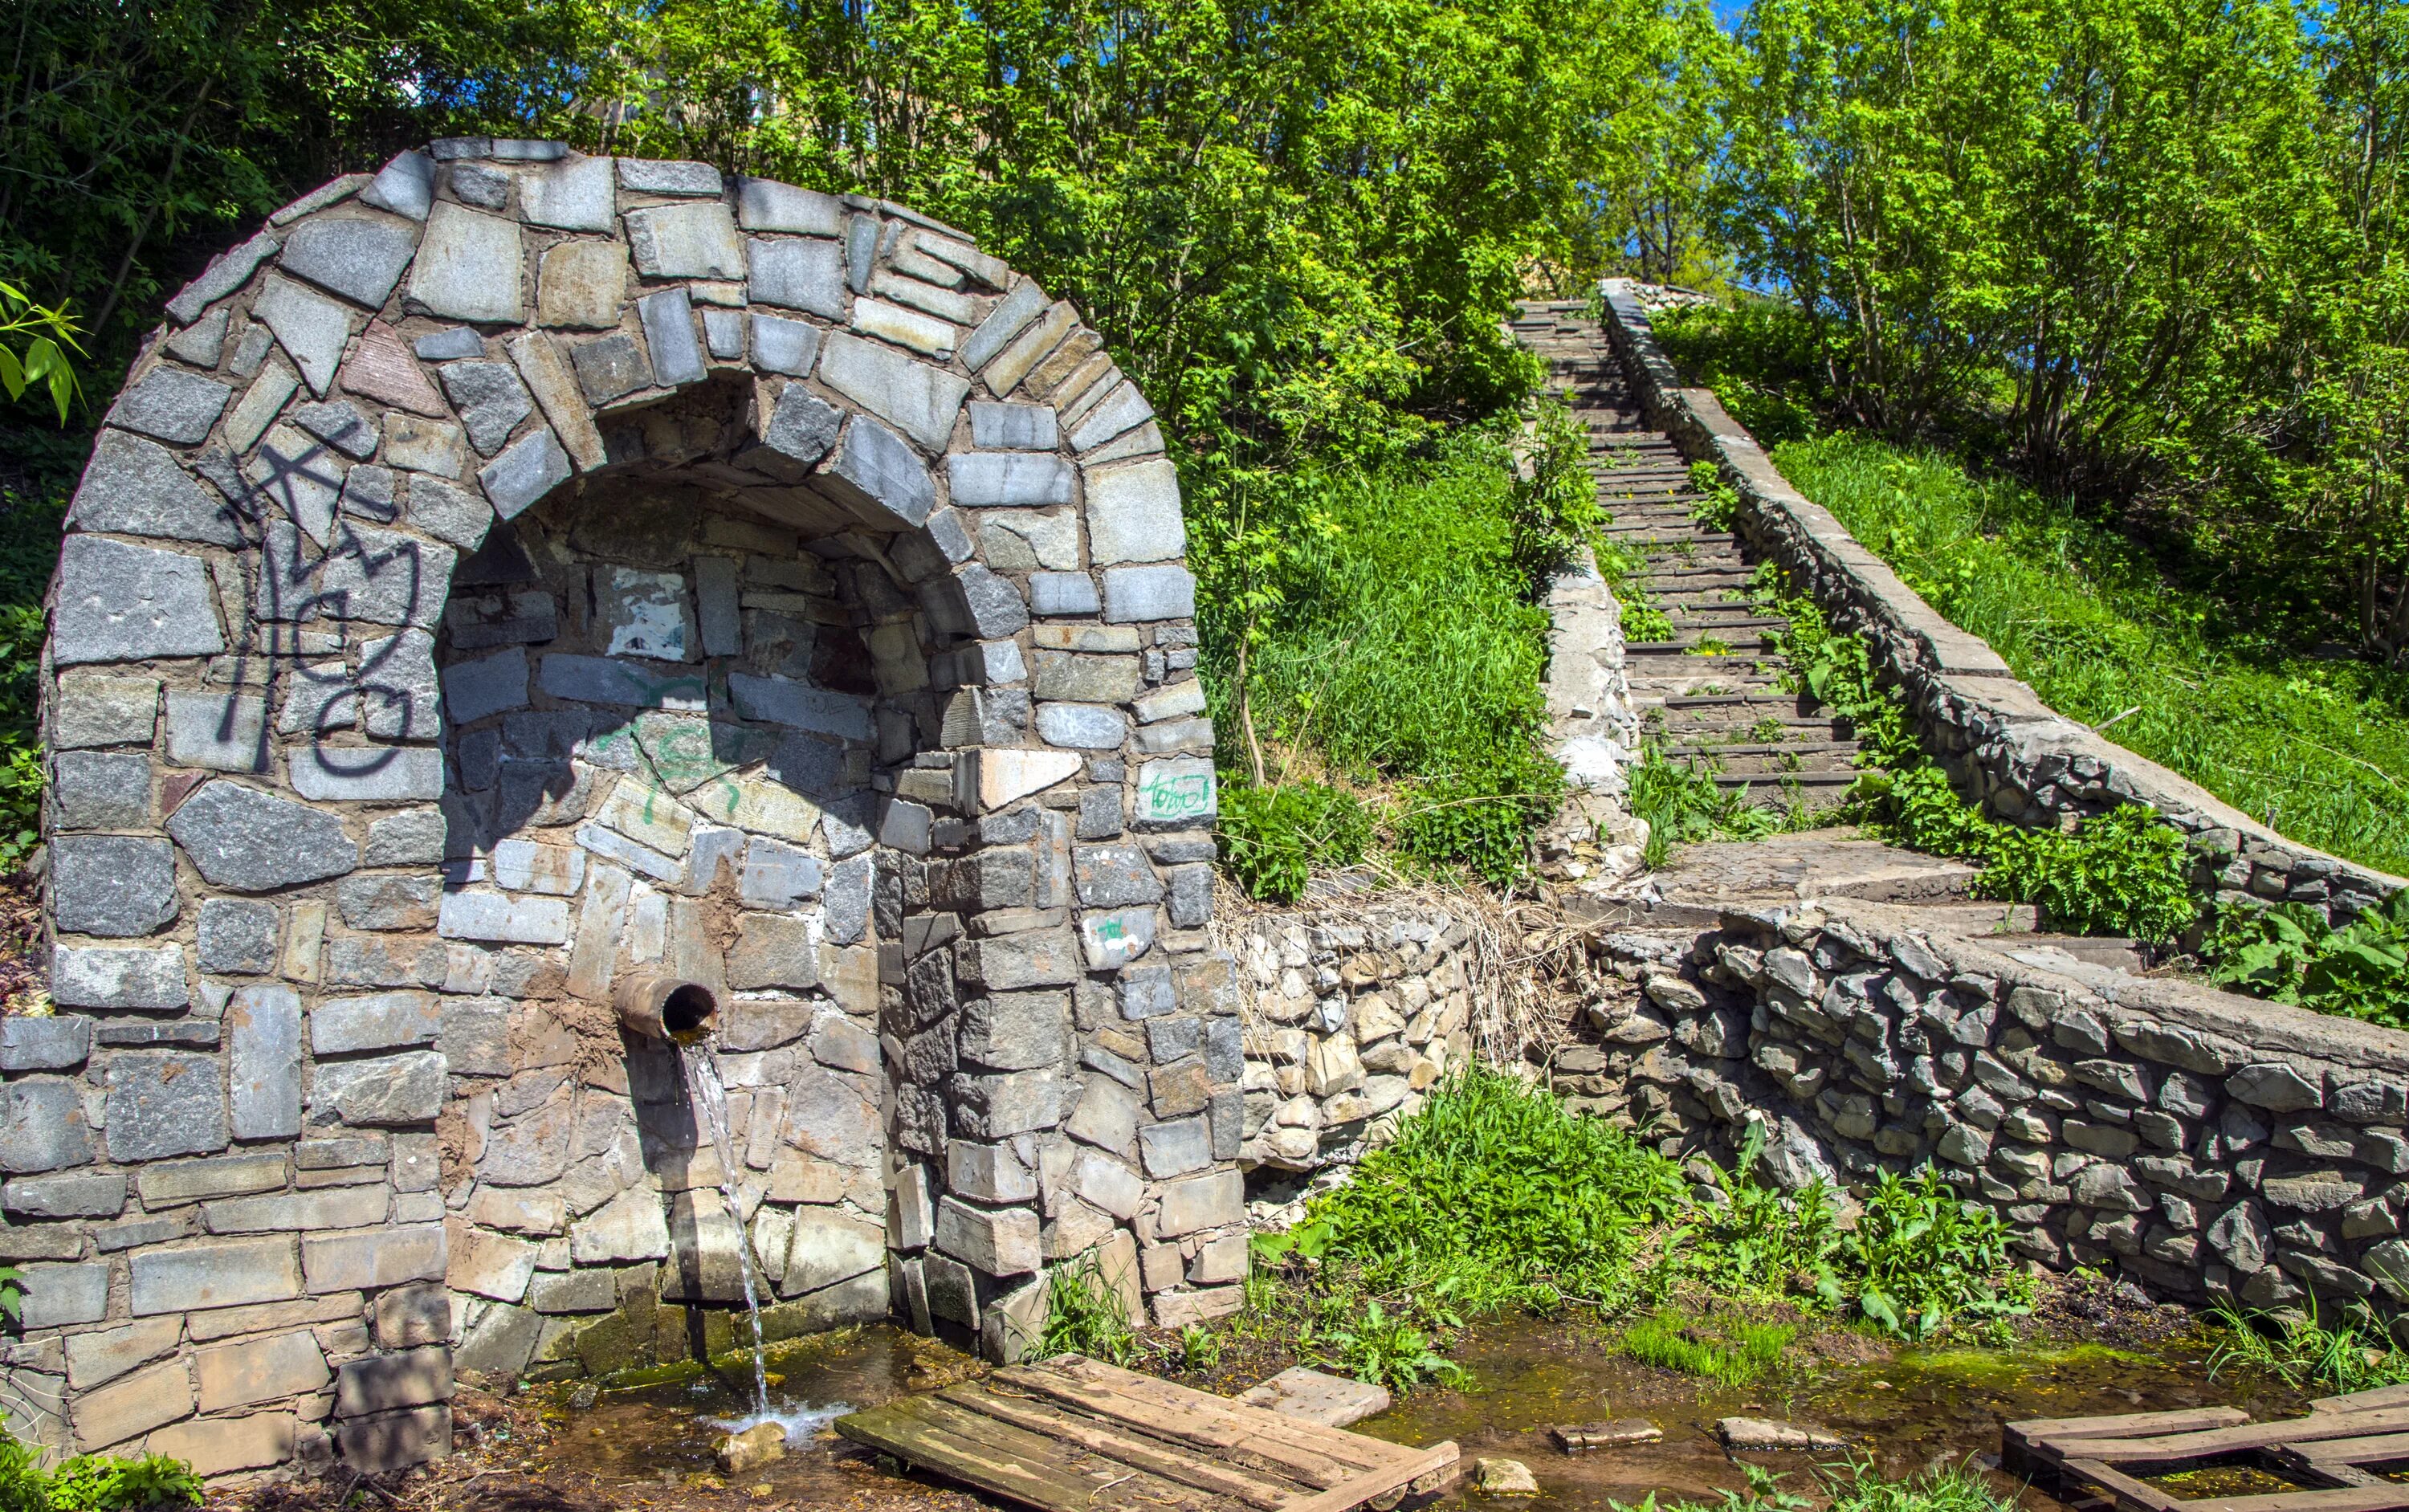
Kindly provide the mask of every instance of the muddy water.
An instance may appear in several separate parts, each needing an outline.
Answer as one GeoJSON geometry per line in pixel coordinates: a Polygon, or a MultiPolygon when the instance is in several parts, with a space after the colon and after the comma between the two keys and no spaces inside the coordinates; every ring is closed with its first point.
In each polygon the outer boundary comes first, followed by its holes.
{"type": "MultiPolygon", "coordinates": [[[[2263,1418],[2300,1411],[2299,1398],[2246,1381],[2208,1377],[2206,1339],[2190,1337],[2123,1350],[2098,1345],[2027,1345],[2002,1350],[1894,1350],[1853,1335],[1797,1346],[1780,1370],[1748,1388],[1724,1389],[1613,1356],[1603,1333],[1576,1324],[1509,1321],[1482,1326],[1461,1340],[1455,1356],[1470,1374],[1462,1389],[1423,1389],[1358,1430],[1412,1445],[1455,1439],[1466,1460],[1496,1455],[1524,1462],[1541,1485],[1540,1498],[1501,1505],[1472,1490],[1468,1477],[1436,1498],[1440,1506],[1605,1508],[1609,1502],[1697,1500],[1720,1505],[1719,1490],[1741,1489],[1744,1472],[1713,1437],[1716,1418],[1738,1414],[1813,1422],[1845,1434],[1886,1474],[1898,1475],[1996,1455],[2004,1420],[2234,1404],[2263,1418]],[[1546,1435],[1550,1425],[1645,1417],[1664,1432],[1661,1443],[1565,1454],[1546,1435]]],[[[664,1503],[700,1502],[697,1492],[721,1491],[758,1505],[970,1505],[936,1481],[896,1475],[824,1426],[839,1408],[864,1408],[975,1372],[967,1357],[890,1327],[873,1326],[772,1346],[772,1408],[788,1416],[790,1452],[780,1462],[721,1478],[711,1458],[722,1428],[750,1409],[750,1360],[730,1359],[720,1375],[618,1387],[557,1419],[549,1465],[632,1490],[650,1483],[664,1503]]],[[[1811,1462],[1838,1456],[1757,1454],[1739,1457],[1785,1474],[1782,1488],[1821,1500],[1811,1462]]],[[[2221,1482],[2169,1488],[2185,1497],[2230,1492],[2221,1482]]],[[[2026,1505],[2058,1512],[2054,1500],[2027,1490],[2026,1505]]],[[[2020,1489],[1992,1473],[1999,1490],[2020,1489]]]]}
{"type": "MultiPolygon", "coordinates": [[[[1524,1505],[1603,1509],[1608,1502],[1691,1499],[1720,1505],[1718,1491],[1744,1487],[1743,1460],[1785,1475],[1780,1490],[1821,1498],[1814,1465],[1844,1458],[1837,1454],[1725,1454],[1713,1425],[1725,1415],[1784,1418],[1824,1426],[1848,1438],[1886,1475],[1897,1476],[1998,1456],[2002,1422],[2017,1419],[2235,1404],[2264,1418],[2300,1410],[2297,1397],[2207,1375],[2208,1340],[2189,1337],[2124,1350],[2095,1345],[2033,1344],[2002,1350],[1891,1350],[1846,1335],[1853,1360],[1801,1347],[1776,1372],[1745,1388],[1724,1389],[1608,1355],[1603,1335],[1560,1325],[1511,1323],[1483,1329],[1456,1354],[1474,1377],[1466,1389],[1421,1391],[1357,1429],[1391,1441],[1423,1444],[1452,1437],[1469,1462],[1484,1455],[1520,1460],[1533,1471],[1543,1495],[1524,1505]],[[1662,1442],[1565,1454],[1547,1437],[1550,1425],[1647,1418],[1662,1430],[1662,1442]]],[[[1441,1505],[1495,1502],[1472,1491],[1467,1478],[1439,1499],[1441,1505]]],[[[2056,1509],[2056,1500],[2026,1490],[2027,1505],[2056,1509]]],[[[2002,1492],[2021,1489],[1990,1471],[2002,1492]]],[[[2177,1495],[2218,1493],[2183,1488],[2177,1495]]]]}

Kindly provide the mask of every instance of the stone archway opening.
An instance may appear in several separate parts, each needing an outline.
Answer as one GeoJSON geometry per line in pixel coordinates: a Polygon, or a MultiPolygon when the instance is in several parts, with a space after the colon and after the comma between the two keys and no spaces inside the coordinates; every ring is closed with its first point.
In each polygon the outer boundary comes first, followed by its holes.
{"type": "Polygon", "coordinates": [[[442,1452],[455,1370],[570,1375],[730,1346],[740,1255],[761,1261],[786,1329],[886,1314],[1008,1356],[1033,1335],[1048,1262],[1096,1250],[1132,1311],[1175,1325],[1232,1308],[1245,1263],[1240,1038],[1229,963],[1209,945],[1212,780],[1175,475],[1144,400],[1071,310],[948,229],[895,206],[533,142],[443,142],[298,200],[183,291],[115,404],[72,510],[51,607],[53,1020],[5,1050],[13,1254],[28,1265],[24,1398],[59,1404],[18,1426],[60,1452],[149,1447],[222,1474],[335,1457],[368,1470],[442,1452]],[[670,1030],[707,997],[716,1031],[705,1078],[670,1030]]]}

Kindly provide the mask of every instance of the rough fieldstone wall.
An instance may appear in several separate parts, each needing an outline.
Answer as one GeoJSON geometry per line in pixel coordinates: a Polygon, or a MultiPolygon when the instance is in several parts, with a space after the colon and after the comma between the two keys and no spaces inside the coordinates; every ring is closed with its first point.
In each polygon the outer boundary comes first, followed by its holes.
{"type": "Polygon", "coordinates": [[[0,1030],[7,1259],[28,1262],[24,1336],[6,1355],[13,1429],[56,1450],[166,1450],[217,1475],[337,1456],[364,1470],[441,1452],[454,1369],[557,1376],[728,1346],[743,1246],[767,1281],[773,1333],[888,1313],[1011,1355],[1043,1315],[1042,1264],[1097,1246],[1157,1320],[1176,1324],[1234,1307],[1245,1257],[1236,982],[1206,939],[1215,796],[1176,476],[1147,403],[1073,310],[945,227],[895,206],[723,176],[707,165],[584,157],[552,142],[448,140],[298,200],[181,293],[116,401],[73,504],[51,602],[48,846],[54,1013],[0,1030]],[[728,1166],[678,1052],[619,1028],[613,992],[649,972],[699,983],[718,1000],[728,1166]]]}
{"type": "Polygon", "coordinates": [[[1821,1177],[1848,1187],[1930,1163],[1966,1197],[1995,1207],[2022,1252],[2052,1265],[2109,1263],[2180,1298],[2230,1297],[2252,1307],[2371,1299],[2389,1314],[2409,1301],[2409,1244],[2401,1234],[2409,1197],[2409,1034],[2179,983],[2090,968],[2049,949],[1998,949],[1917,928],[1911,908],[1821,900],[1726,917],[1704,934],[1608,934],[1594,948],[1637,991],[1593,1004],[1600,1040],[1555,1055],[1553,1080],[1581,1108],[1639,1130],[1671,1154],[1735,1150],[1753,1119],[1767,1123],[1767,1171],[1786,1188],[1821,1177]]]}
{"type": "Polygon", "coordinates": [[[1608,331],[1651,419],[1693,455],[1711,459],[1740,498],[1737,528],[1787,572],[1838,626],[1867,637],[1876,664],[1905,692],[1925,744],[1946,766],[1962,792],[2005,821],[2043,827],[2131,803],[2145,804],[2185,834],[2192,853],[2194,886],[2204,898],[2295,901],[2317,906],[2339,924],[2404,886],[2402,881],[2286,839],[2189,781],[2049,709],[1983,641],[1948,623],[1825,510],[1801,495],[1781,475],[1753,438],[1725,412],[1709,389],[1686,387],[1656,341],[1641,297],[1629,280],[1605,280],[1608,331]]]}
{"type": "Polygon", "coordinates": [[[1472,1054],[1472,924],[1443,905],[1409,902],[1257,914],[1229,926],[1245,1017],[1245,1142],[1240,1152],[1243,1166],[1301,1173],[1352,1161],[1388,1139],[1446,1071],[1467,1064],[1472,1054]]]}

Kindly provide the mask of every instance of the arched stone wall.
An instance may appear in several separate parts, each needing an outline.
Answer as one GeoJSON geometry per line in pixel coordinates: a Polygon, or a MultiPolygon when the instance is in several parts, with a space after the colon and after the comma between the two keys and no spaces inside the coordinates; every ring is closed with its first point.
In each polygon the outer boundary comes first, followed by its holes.
{"type": "Polygon", "coordinates": [[[7,1357],[19,1430],[63,1449],[161,1448],[224,1474],[335,1455],[364,1468],[440,1452],[454,1368],[555,1376],[728,1346],[747,1238],[779,1332],[886,1314],[1010,1355],[1043,1311],[1042,1264],[1097,1247],[1135,1308],[1175,1324],[1232,1308],[1245,1264],[1239,1033],[1229,962],[1206,949],[1214,794],[1176,480],[1147,405],[1071,310],[948,229],[902,209],[674,163],[585,157],[550,142],[447,141],[306,195],[184,289],[113,406],[72,508],[51,604],[50,871],[55,1017],[7,1022],[6,1246],[28,1266],[26,1336],[7,1357]],[[643,972],[699,982],[718,1001],[724,1111],[669,1045],[624,1031],[610,1001],[643,972]]]}

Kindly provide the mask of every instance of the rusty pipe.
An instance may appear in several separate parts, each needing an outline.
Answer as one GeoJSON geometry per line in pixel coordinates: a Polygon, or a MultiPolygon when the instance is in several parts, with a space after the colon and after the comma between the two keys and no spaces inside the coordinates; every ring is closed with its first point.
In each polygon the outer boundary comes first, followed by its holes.
{"type": "Polygon", "coordinates": [[[629,1032],[643,1038],[686,1044],[708,1038],[716,1028],[718,1005],[714,993],[701,983],[666,973],[643,973],[622,979],[613,993],[614,1004],[621,1023],[629,1032]]]}

